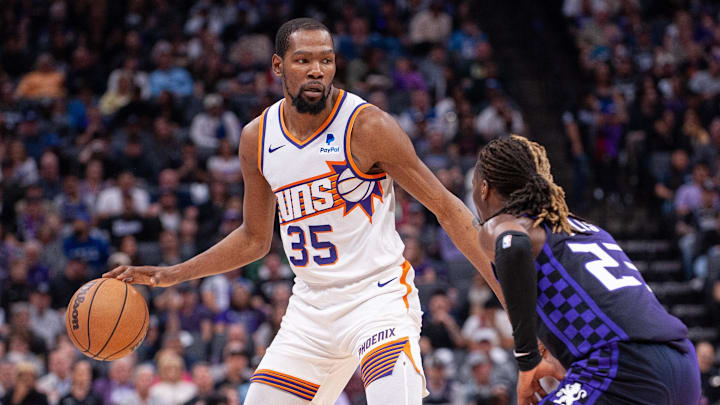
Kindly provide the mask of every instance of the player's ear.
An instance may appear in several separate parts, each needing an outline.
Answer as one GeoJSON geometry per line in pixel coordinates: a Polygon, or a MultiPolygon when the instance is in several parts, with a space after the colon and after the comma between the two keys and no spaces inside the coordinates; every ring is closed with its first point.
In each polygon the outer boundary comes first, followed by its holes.
{"type": "Polygon", "coordinates": [[[481,180],[480,188],[480,192],[481,200],[486,200],[489,198],[490,188],[489,183],[484,179],[481,180]]]}
{"type": "Polygon", "coordinates": [[[282,57],[281,57],[277,54],[273,54],[272,59],[272,68],[273,72],[277,77],[281,77],[282,69],[282,57]]]}

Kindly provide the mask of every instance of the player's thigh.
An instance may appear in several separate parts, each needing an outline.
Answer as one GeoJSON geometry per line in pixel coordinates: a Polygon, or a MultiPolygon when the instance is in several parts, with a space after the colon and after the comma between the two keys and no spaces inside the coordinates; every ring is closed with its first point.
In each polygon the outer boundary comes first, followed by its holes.
{"type": "Polygon", "coordinates": [[[308,400],[303,399],[288,392],[266,384],[256,383],[251,383],[245,400],[244,405],[303,405],[310,404],[308,400]]]}
{"type": "Polygon", "coordinates": [[[415,369],[411,361],[405,353],[401,353],[396,362],[390,375],[374,380],[366,388],[367,405],[374,405],[397,404],[414,405],[418,405],[422,404],[422,400],[425,382],[423,377],[415,369]]]}

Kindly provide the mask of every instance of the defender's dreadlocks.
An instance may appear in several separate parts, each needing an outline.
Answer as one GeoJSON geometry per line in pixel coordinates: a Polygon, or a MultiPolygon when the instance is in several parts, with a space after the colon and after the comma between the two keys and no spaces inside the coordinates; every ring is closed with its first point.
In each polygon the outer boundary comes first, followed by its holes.
{"type": "Polygon", "coordinates": [[[521,136],[513,135],[508,138],[496,139],[490,142],[481,150],[476,168],[478,178],[484,179],[502,195],[507,200],[503,212],[514,215],[531,215],[536,217],[533,227],[537,226],[544,221],[548,223],[554,232],[564,231],[568,233],[572,232],[568,220],[569,212],[565,199],[565,194],[562,188],[554,183],[550,170],[550,166],[544,147],[521,136]]]}

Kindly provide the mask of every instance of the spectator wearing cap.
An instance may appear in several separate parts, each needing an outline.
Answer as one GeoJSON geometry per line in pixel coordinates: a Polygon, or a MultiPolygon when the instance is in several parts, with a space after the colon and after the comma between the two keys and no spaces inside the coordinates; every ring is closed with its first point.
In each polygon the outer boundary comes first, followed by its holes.
{"type": "Polygon", "coordinates": [[[241,125],[235,113],[224,109],[222,96],[218,94],[208,94],[204,99],[203,103],[205,111],[198,114],[193,118],[190,128],[190,138],[198,148],[200,156],[209,156],[215,153],[219,147],[221,139],[226,139],[232,150],[238,146],[241,132],[241,125]]]}
{"type": "Polygon", "coordinates": [[[36,386],[38,390],[46,395],[50,405],[57,405],[62,397],[69,393],[72,380],[72,358],[67,356],[67,354],[59,350],[53,350],[48,357],[48,369],[49,373],[39,378],[36,386]]]}
{"type": "Polygon", "coordinates": [[[72,382],[70,388],[70,392],[60,400],[59,405],[101,405],[109,402],[103,402],[102,399],[91,392],[92,376],[92,369],[89,361],[86,360],[82,360],[75,363],[72,373],[72,382]]]}
{"type": "Polygon", "coordinates": [[[16,96],[21,99],[35,100],[48,98],[53,99],[59,98],[65,96],[65,86],[64,88],[65,75],[58,69],[54,65],[54,60],[50,54],[44,53],[36,58],[35,70],[24,75],[21,79],[16,90],[16,96]]]}
{"type": "Polygon", "coordinates": [[[153,47],[152,54],[156,69],[151,72],[149,79],[150,95],[154,98],[158,97],[162,92],[166,91],[178,97],[182,97],[191,96],[193,89],[193,80],[188,71],[183,68],[176,65],[173,60],[171,44],[165,41],[160,41],[153,47]]]}
{"type": "Polygon", "coordinates": [[[109,255],[109,247],[105,240],[92,234],[92,230],[90,222],[91,219],[84,214],[78,213],[72,223],[72,233],[63,240],[63,252],[67,258],[81,258],[87,263],[91,271],[91,276],[99,276],[104,269],[109,255]]]}
{"type": "Polygon", "coordinates": [[[423,399],[423,403],[431,404],[458,405],[462,403],[462,395],[461,386],[452,380],[448,375],[449,371],[447,366],[443,359],[433,354],[425,363],[424,367],[429,395],[423,399]]]}
{"type": "Polygon", "coordinates": [[[37,391],[35,387],[36,377],[38,372],[36,368],[32,363],[24,362],[19,362],[15,368],[15,385],[0,401],[4,405],[47,405],[48,401],[46,395],[37,391]]]}
{"type": "Polygon", "coordinates": [[[64,320],[61,314],[51,308],[51,298],[48,283],[39,283],[35,284],[30,296],[30,327],[33,333],[44,339],[47,347],[54,347],[58,334],[63,333],[65,328],[64,320]]]}
{"type": "Polygon", "coordinates": [[[159,382],[153,385],[150,389],[150,402],[168,405],[181,405],[193,398],[197,391],[196,385],[191,382],[182,380],[182,377],[185,370],[185,365],[183,360],[179,355],[169,351],[164,351],[159,354],[157,359],[159,382]]]}
{"type": "Polygon", "coordinates": [[[493,365],[486,355],[482,353],[475,352],[469,355],[466,363],[469,369],[470,375],[470,379],[463,387],[464,403],[487,404],[486,403],[509,405],[512,397],[513,385],[508,386],[506,381],[498,381],[497,377],[493,373],[493,365]]]}
{"type": "Polygon", "coordinates": [[[124,170],[118,176],[117,185],[101,191],[98,197],[95,214],[101,218],[105,218],[109,216],[122,214],[124,205],[124,196],[129,195],[132,199],[135,211],[141,215],[144,215],[150,204],[150,198],[148,192],[142,188],[136,185],[136,179],[133,173],[129,170],[124,170]]]}

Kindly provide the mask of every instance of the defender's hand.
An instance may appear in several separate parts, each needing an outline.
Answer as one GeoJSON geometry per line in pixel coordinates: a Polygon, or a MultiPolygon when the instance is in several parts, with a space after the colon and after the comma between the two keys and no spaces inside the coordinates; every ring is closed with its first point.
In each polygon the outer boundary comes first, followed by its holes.
{"type": "Polygon", "coordinates": [[[168,287],[184,280],[178,280],[176,275],[171,267],[141,266],[119,266],[109,272],[103,274],[102,278],[114,278],[128,283],[137,284],[142,284],[154,287],[168,287]]]}
{"type": "Polygon", "coordinates": [[[533,369],[526,371],[520,371],[517,386],[517,391],[518,405],[533,405],[538,403],[539,401],[535,395],[536,392],[542,397],[546,396],[547,394],[538,381],[544,377],[549,376],[561,380],[565,377],[565,371],[558,361],[552,358],[545,358],[533,369]]]}

